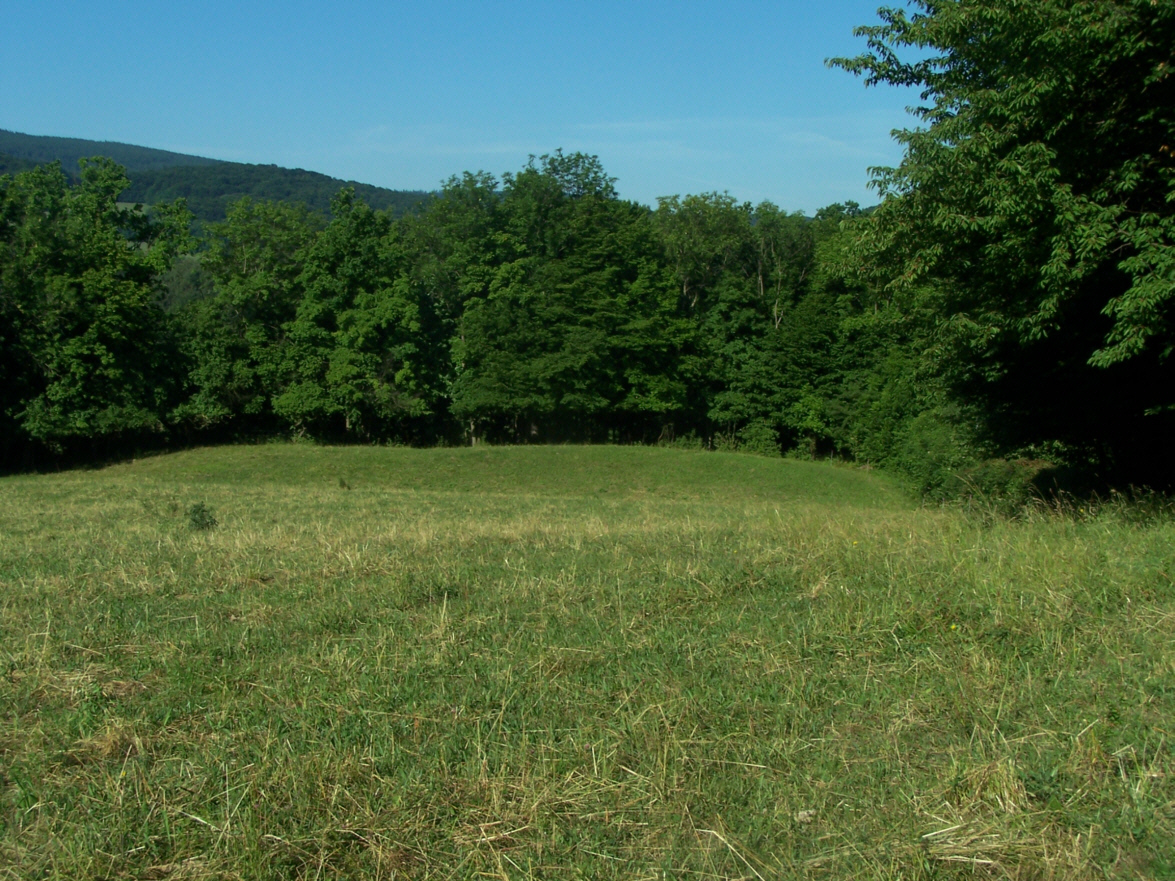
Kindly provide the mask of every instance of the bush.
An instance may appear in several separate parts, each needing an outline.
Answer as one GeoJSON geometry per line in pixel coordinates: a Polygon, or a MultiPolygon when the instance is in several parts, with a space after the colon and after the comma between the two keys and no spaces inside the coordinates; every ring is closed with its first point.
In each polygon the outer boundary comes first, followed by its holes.
{"type": "Polygon", "coordinates": [[[778,433],[774,425],[764,420],[757,420],[746,426],[738,432],[738,449],[744,452],[777,457],[781,455],[781,450],[778,433]]]}
{"type": "Polygon", "coordinates": [[[958,475],[967,468],[976,465],[979,460],[972,434],[961,425],[956,414],[944,411],[927,411],[911,419],[899,432],[893,453],[882,463],[907,475],[924,496],[940,500],[957,497],[960,487],[958,475]]]}

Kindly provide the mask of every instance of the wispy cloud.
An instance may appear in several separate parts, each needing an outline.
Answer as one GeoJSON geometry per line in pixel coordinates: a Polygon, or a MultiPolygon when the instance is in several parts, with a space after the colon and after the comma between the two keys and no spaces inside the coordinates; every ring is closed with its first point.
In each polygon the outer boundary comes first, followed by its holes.
{"type": "Polygon", "coordinates": [[[560,124],[533,123],[467,127],[452,123],[371,126],[352,131],[343,144],[332,147],[334,173],[396,187],[433,187],[451,175],[467,170],[485,170],[496,174],[520,168],[527,158],[560,148],[599,155],[609,173],[619,178],[620,193],[651,205],[659,195],[718,190],[752,201],[772,200],[790,209],[812,210],[836,200],[874,201],[867,186],[869,166],[894,164],[901,154],[888,135],[893,117],[831,113],[817,116],[747,118],[730,116],[597,120],[560,124]]]}

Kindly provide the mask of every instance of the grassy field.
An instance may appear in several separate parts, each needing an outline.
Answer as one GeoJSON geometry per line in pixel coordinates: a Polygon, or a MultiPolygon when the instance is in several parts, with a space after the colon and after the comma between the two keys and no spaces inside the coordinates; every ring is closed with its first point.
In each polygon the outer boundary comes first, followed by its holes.
{"type": "Polygon", "coordinates": [[[852,468],[724,454],[636,448],[386,449],[268,445],[191,451],[97,470],[0,479],[0,879],[671,878],[1087,879],[1175,877],[1175,520],[1119,505],[1001,521],[917,506],[881,476],[852,468]]]}

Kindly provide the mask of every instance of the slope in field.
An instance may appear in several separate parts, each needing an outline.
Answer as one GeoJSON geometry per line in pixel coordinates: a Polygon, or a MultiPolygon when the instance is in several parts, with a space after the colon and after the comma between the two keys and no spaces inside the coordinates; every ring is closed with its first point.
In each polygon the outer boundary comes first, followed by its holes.
{"type": "Polygon", "coordinates": [[[575,498],[671,500],[737,504],[758,502],[831,504],[863,508],[908,508],[909,500],[895,483],[876,473],[832,463],[799,461],[749,455],[631,446],[544,446],[453,448],[321,447],[271,444],[210,448],[160,456],[117,468],[135,468],[138,479],[153,482],[242,486],[263,484],[313,488],[345,484],[358,490],[448,492],[487,495],[521,495],[575,498]]]}

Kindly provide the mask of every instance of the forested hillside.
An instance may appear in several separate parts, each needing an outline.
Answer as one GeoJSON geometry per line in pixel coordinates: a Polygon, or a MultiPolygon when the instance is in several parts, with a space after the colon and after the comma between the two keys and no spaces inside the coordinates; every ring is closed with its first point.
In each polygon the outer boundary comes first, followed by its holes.
{"type": "Polygon", "coordinates": [[[81,159],[100,155],[111,158],[131,173],[183,166],[192,167],[216,165],[219,160],[116,142],[46,136],[35,136],[0,129],[0,153],[37,164],[46,164],[59,160],[68,173],[74,173],[81,159]]]}
{"type": "Polygon", "coordinates": [[[119,197],[124,201],[151,205],[183,198],[196,219],[205,222],[221,221],[226,217],[230,205],[242,197],[305,204],[314,211],[328,213],[332,199],[342,187],[350,187],[373,208],[388,211],[397,217],[414,209],[431,198],[428,193],[417,191],[397,191],[351,181],[342,181],[317,172],[266,165],[221,162],[214,165],[194,167],[184,166],[133,172],[131,186],[119,197]]]}
{"type": "Polygon", "coordinates": [[[982,4],[917,4],[915,15],[885,11],[864,56],[834,62],[873,81],[924,86],[923,127],[900,135],[907,152],[901,167],[877,172],[882,201],[875,213],[835,204],[810,217],[713,193],[664,198],[655,209],[622,200],[596,157],[555,152],[499,178],[480,172],[454,176],[420,212],[402,217],[373,205],[353,187],[336,192],[328,219],[282,191],[278,200],[242,199],[192,242],[183,210],[159,205],[149,219],[116,206],[128,179],[113,161],[88,164],[76,185],[52,167],[0,178],[4,344],[0,392],[8,461],[105,446],[279,434],[361,442],[667,442],[851,458],[903,471],[927,494],[977,491],[1016,496],[1046,473],[1088,486],[1171,485],[1175,428],[1172,304],[1175,300],[1175,80],[1171,76],[1175,12],[1169,5],[1047,2],[1030,6],[995,0],[982,4]],[[164,300],[184,253],[189,294],[164,300]],[[908,66],[898,56],[910,46],[938,54],[908,66]]]}
{"type": "Polygon", "coordinates": [[[351,187],[371,206],[399,216],[417,207],[431,197],[425,192],[391,190],[357,182],[340,180],[312,171],[224,161],[113,142],[28,135],[0,130],[0,173],[14,173],[41,164],[60,162],[67,177],[76,181],[79,160],[99,156],[111,158],[125,169],[131,184],[120,196],[121,201],[151,205],[183,198],[197,222],[214,222],[224,220],[229,204],[243,197],[304,203],[314,211],[328,213],[332,197],[343,187],[351,187]]]}

